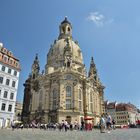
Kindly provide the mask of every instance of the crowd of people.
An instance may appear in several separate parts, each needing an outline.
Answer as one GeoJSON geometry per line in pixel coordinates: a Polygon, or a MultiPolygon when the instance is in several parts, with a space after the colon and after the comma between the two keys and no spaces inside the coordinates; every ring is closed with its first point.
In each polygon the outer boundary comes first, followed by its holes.
{"type": "Polygon", "coordinates": [[[14,123],[14,120],[11,124],[11,126],[14,131],[15,127],[16,129],[21,128],[21,129],[26,128],[37,128],[47,130],[54,130],[59,129],[60,131],[75,130],[80,130],[78,129],[84,130],[84,125],[82,121],[81,123],[81,127],[78,123],[76,119],[74,123],[69,123],[65,120],[61,120],[63,121],[60,123],[50,123],[46,124],[38,123],[34,120],[32,122],[28,124],[26,123],[27,124],[19,123],[14,123]]]}
{"type": "MultiPolygon", "coordinates": [[[[89,121],[82,120],[81,123],[77,123],[79,122],[76,120],[72,123],[73,122],[67,122],[67,120],[62,120],[62,122],[60,123],[52,123],[44,124],[37,122],[34,120],[33,121],[27,124],[28,123],[17,123],[17,124],[13,122],[12,121],[11,126],[12,130],[17,129],[30,128],[34,128],[32,129],[37,128],[47,130],[56,130],[56,129],[60,131],[65,131],[66,133],[69,129],[71,131],[75,130],[86,131],[91,131],[94,127],[92,122],[87,122],[89,121]]],[[[99,128],[101,133],[109,133],[114,129],[115,131],[116,127],[116,123],[114,119],[112,119],[111,115],[108,113],[104,114],[102,114],[100,118],[100,120],[96,127],[97,128],[99,128]]],[[[126,127],[131,128],[140,128],[140,121],[137,121],[136,123],[138,127],[134,126],[131,124],[130,124],[126,127]]]]}
{"type": "Polygon", "coordinates": [[[37,128],[47,130],[56,130],[56,129],[60,131],[66,131],[71,130],[69,131],[78,130],[82,130],[80,131],[86,130],[84,131],[92,130],[93,126],[92,123],[85,123],[85,121],[81,121],[80,125],[76,119],[73,123],[69,123],[65,120],[61,120],[63,121],[60,123],[50,123],[46,124],[38,123],[34,120],[32,122],[27,124],[26,122],[26,124],[20,123],[14,123],[14,120],[11,124],[12,130],[17,129],[21,128],[19,129],[28,128],[26,129],[30,128],[34,128],[32,129],[37,128]]]}
{"type": "MultiPolygon", "coordinates": [[[[37,128],[47,130],[56,130],[56,129],[60,131],[65,131],[66,133],[69,129],[71,131],[75,130],[86,131],[90,131],[94,128],[99,128],[101,133],[109,133],[114,129],[115,131],[116,127],[116,123],[114,119],[112,119],[111,115],[108,113],[104,114],[102,114],[100,118],[100,120],[95,127],[94,127],[93,122],[89,122],[85,120],[82,120],[81,123],[78,123],[76,119],[73,123],[71,122],[67,122],[67,120],[62,120],[62,122],[60,123],[52,123],[44,124],[37,122],[34,120],[31,122],[27,124],[28,123],[21,123],[15,124],[14,121],[11,123],[12,130],[17,129],[30,128],[34,128],[32,129],[37,128]]],[[[119,127],[122,128],[140,128],[140,121],[137,121],[137,124],[135,126],[131,124],[127,125],[127,127],[119,127]]]]}

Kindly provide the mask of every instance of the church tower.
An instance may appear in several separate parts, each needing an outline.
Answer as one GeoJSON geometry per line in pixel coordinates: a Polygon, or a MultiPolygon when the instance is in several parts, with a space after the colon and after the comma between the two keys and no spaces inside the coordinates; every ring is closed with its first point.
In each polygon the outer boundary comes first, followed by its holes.
{"type": "Polygon", "coordinates": [[[91,59],[89,72],[88,76],[94,80],[95,82],[97,79],[97,71],[96,66],[94,62],[93,57],[91,59]]]}
{"type": "Polygon", "coordinates": [[[38,55],[37,53],[34,61],[32,65],[32,68],[31,75],[34,80],[39,74],[40,67],[39,64],[38,55]]]}

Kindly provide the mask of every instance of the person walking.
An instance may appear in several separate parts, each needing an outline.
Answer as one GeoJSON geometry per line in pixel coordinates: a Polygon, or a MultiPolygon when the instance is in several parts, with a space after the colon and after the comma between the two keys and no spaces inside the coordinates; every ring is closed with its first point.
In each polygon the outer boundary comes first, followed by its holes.
{"type": "Polygon", "coordinates": [[[12,131],[14,131],[15,127],[15,122],[13,120],[11,123],[12,131]]]}
{"type": "Polygon", "coordinates": [[[112,121],[112,127],[115,131],[116,126],[115,128],[115,123],[116,123],[114,119],[112,121]]]}
{"type": "Polygon", "coordinates": [[[111,116],[107,113],[106,116],[107,114],[106,122],[108,133],[110,133],[111,128],[112,120],[111,116]]]}
{"type": "Polygon", "coordinates": [[[84,126],[85,124],[83,120],[81,122],[81,130],[84,130],[84,126]]]}
{"type": "Polygon", "coordinates": [[[67,132],[68,126],[68,124],[66,120],[64,122],[65,132],[67,132]]]}
{"type": "Polygon", "coordinates": [[[100,131],[101,133],[105,133],[105,128],[106,122],[105,121],[104,114],[102,114],[100,120],[100,125],[99,123],[100,127],[100,131]]]}

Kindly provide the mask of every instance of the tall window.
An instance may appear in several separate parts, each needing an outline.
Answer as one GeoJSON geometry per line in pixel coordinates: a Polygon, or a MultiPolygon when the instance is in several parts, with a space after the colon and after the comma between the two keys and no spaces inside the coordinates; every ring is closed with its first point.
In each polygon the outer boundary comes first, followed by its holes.
{"type": "Polygon", "coordinates": [[[9,105],[8,107],[8,111],[11,112],[12,110],[12,105],[9,105]]]}
{"type": "Polygon", "coordinates": [[[72,95],[71,87],[69,86],[67,86],[66,89],[66,97],[71,97],[72,95]]]}
{"type": "Polygon", "coordinates": [[[14,71],[14,76],[17,76],[17,71],[14,71]]]}
{"type": "Polygon", "coordinates": [[[18,67],[18,63],[16,63],[16,67],[18,67]]]}
{"type": "Polygon", "coordinates": [[[93,112],[93,97],[91,92],[89,95],[89,110],[93,112]]]}
{"type": "Polygon", "coordinates": [[[10,99],[13,99],[14,97],[14,93],[11,93],[10,95],[10,99]]]}
{"type": "Polygon", "coordinates": [[[5,66],[2,66],[2,69],[0,70],[5,71],[5,66]]]}
{"type": "Polygon", "coordinates": [[[66,109],[71,109],[71,99],[66,99],[66,109]]]}
{"type": "Polygon", "coordinates": [[[9,79],[6,79],[6,85],[9,85],[10,81],[9,79]]]}
{"type": "Polygon", "coordinates": [[[11,73],[11,69],[9,67],[8,72],[10,75],[11,73]]]}
{"type": "Polygon", "coordinates": [[[3,98],[7,98],[8,93],[9,92],[5,91],[4,92],[3,98]]]}
{"type": "Polygon", "coordinates": [[[7,57],[4,56],[3,59],[5,62],[7,61],[7,57]]]}
{"type": "Polygon", "coordinates": [[[6,104],[4,103],[2,103],[1,110],[4,111],[5,111],[6,104]]]}
{"type": "Polygon", "coordinates": [[[55,109],[57,108],[57,90],[55,89],[53,89],[53,104],[52,108],[55,109]]]}
{"type": "Polygon", "coordinates": [[[80,88],[79,91],[79,110],[82,111],[82,92],[80,88]]]}
{"type": "Polygon", "coordinates": [[[66,89],[66,109],[71,109],[72,107],[72,88],[69,86],[67,86],[66,89]]]}
{"type": "Polygon", "coordinates": [[[3,82],[3,77],[0,77],[0,84],[4,83],[3,82]]]}
{"type": "Polygon", "coordinates": [[[10,59],[10,64],[14,63],[12,62],[14,61],[10,59]]]}
{"type": "Polygon", "coordinates": [[[39,95],[39,110],[42,110],[42,98],[43,92],[41,91],[39,95]]]}
{"type": "Polygon", "coordinates": [[[12,81],[12,87],[15,87],[16,82],[14,81],[12,81]]]}
{"type": "Polygon", "coordinates": [[[95,94],[93,94],[93,110],[95,113],[95,94]]]}

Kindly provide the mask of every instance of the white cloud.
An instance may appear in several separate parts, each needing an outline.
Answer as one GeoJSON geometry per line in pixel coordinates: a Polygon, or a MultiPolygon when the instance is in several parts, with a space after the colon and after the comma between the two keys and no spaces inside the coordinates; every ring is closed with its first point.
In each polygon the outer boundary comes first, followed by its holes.
{"type": "Polygon", "coordinates": [[[88,20],[93,22],[95,24],[100,27],[106,24],[110,24],[115,20],[113,19],[107,19],[104,15],[99,13],[100,12],[92,12],[92,14],[91,12],[87,18],[88,20]]]}

